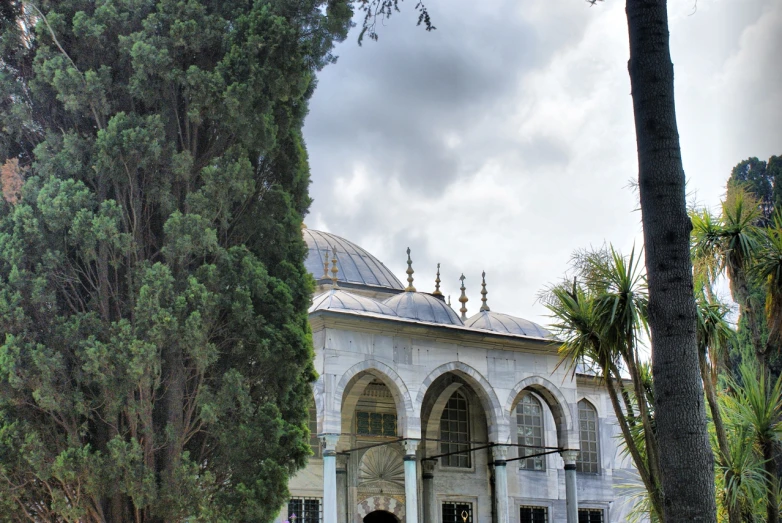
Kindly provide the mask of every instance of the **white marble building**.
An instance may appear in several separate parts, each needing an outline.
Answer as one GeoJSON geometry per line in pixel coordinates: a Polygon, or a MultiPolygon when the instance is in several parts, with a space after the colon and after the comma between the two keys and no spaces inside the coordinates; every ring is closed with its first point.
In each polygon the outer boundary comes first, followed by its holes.
{"type": "Polygon", "coordinates": [[[489,310],[484,289],[480,311],[468,317],[463,302],[457,312],[439,294],[439,270],[436,282],[425,282],[408,271],[408,285],[404,285],[378,260],[355,244],[332,234],[303,229],[309,251],[307,266],[319,284],[310,309],[318,380],[315,384],[311,424],[314,454],[306,468],[290,481],[291,503],[281,511],[279,522],[296,514],[296,523],[375,523],[382,522],[431,523],[474,522],[524,523],[625,521],[629,505],[620,498],[633,480],[633,468],[618,450],[618,430],[607,393],[593,378],[558,369],[557,343],[548,331],[532,322],[489,310]],[[431,294],[415,288],[433,287],[431,294]]]}

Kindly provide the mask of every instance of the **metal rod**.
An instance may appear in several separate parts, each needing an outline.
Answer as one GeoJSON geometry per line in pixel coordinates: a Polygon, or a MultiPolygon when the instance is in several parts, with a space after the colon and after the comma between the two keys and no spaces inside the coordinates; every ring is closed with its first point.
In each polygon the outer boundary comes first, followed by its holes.
{"type": "Polygon", "coordinates": [[[509,459],[505,459],[506,463],[509,462],[516,461],[529,458],[541,456],[555,453],[560,452],[565,449],[561,449],[557,450],[550,450],[543,452],[518,457],[509,459]]]}
{"type": "Polygon", "coordinates": [[[338,452],[337,454],[344,455],[353,452],[377,447],[395,443],[403,441],[410,438],[398,438],[393,440],[374,444],[365,446],[357,447],[343,451],[338,452]]]}
{"type": "MultiPolygon", "coordinates": [[[[494,443],[490,443],[483,446],[471,448],[464,450],[457,451],[441,454],[435,455],[430,457],[422,458],[421,461],[434,460],[438,458],[444,457],[457,454],[461,454],[467,452],[472,452],[489,448],[496,446],[498,445],[494,443]]],[[[458,442],[451,442],[454,443],[460,443],[458,442]]]]}

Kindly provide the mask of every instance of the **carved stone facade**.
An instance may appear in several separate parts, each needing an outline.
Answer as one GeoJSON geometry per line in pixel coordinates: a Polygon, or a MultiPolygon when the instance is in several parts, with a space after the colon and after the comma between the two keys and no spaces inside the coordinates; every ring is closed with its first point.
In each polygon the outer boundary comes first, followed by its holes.
{"type": "MultiPolygon", "coordinates": [[[[442,308],[449,306],[436,294],[408,291],[378,260],[348,241],[326,233],[305,232],[312,260],[319,256],[315,278],[322,277],[325,246],[337,245],[338,289],[330,279],[320,278],[310,314],[318,379],[313,388],[318,433],[335,442],[335,457],[316,458],[289,483],[292,498],[321,498],[326,523],[358,523],[368,521],[440,523],[456,509],[461,514],[468,507],[472,522],[518,523],[522,506],[544,509],[548,522],[567,522],[566,495],[581,509],[599,510],[604,522],[625,522],[630,506],[621,499],[622,486],[636,482],[633,467],[617,448],[619,432],[606,391],[589,376],[571,374],[559,365],[558,343],[544,328],[522,319],[483,310],[466,321],[442,308]],[[582,474],[566,468],[560,453],[580,449],[578,402],[585,399],[597,414],[597,474],[582,474]],[[527,394],[540,403],[541,466],[536,470],[523,469],[518,458],[535,450],[522,447],[516,407],[527,394]],[[416,494],[416,506],[408,506],[406,492],[416,494]],[[448,459],[441,454],[464,455],[465,459],[448,459]],[[566,476],[574,487],[566,494],[566,476]],[[382,265],[374,280],[369,273],[382,265]],[[368,280],[387,282],[383,285],[367,284],[368,280]],[[504,500],[498,500],[498,489],[504,492],[504,500]]],[[[287,515],[283,507],[279,521],[287,515]]]]}

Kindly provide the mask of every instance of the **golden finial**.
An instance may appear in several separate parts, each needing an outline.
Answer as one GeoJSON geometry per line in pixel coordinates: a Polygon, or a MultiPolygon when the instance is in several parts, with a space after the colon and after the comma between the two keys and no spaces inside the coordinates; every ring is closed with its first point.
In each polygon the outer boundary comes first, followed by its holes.
{"type": "Polygon", "coordinates": [[[331,272],[332,276],[331,278],[333,287],[338,287],[337,278],[338,273],[337,260],[337,254],[336,247],[332,247],[332,265],[331,272]]]}
{"type": "Polygon", "coordinates": [[[480,312],[487,311],[491,311],[487,303],[487,297],[488,292],[486,288],[485,271],[482,274],[482,288],[481,292],[482,298],[481,297],[482,304],[480,308],[480,312]]]}
{"type": "Polygon", "coordinates": [[[328,250],[327,250],[324,255],[324,266],[323,279],[330,279],[329,274],[329,254],[328,250]]]}
{"type": "Polygon", "coordinates": [[[440,290],[440,285],[441,281],[440,276],[440,263],[438,263],[437,266],[437,270],[435,282],[436,286],[434,292],[431,294],[434,296],[442,297],[443,295],[440,290]]]}
{"type": "Polygon", "coordinates": [[[461,288],[460,286],[461,293],[461,297],[460,295],[459,302],[463,305],[460,309],[461,314],[461,318],[463,321],[467,320],[466,313],[467,312],[466,303],[469,301],[465,293],[466,289],[464,285],[465,276],[462,274],[460,278],[461,282],[461,288]]]}
{"type": "Polygon", "coordinates": [[[405,292],[417,292],[413,284],[413,275],[414,271],[412,267],[412,261],[410,256],[411,252],[409,246],[406,251],[408,256],[407,263],[408,267],[406,271],[408,278],[407,276],[408,285],[406,289],[405,287],[405,292]]]}

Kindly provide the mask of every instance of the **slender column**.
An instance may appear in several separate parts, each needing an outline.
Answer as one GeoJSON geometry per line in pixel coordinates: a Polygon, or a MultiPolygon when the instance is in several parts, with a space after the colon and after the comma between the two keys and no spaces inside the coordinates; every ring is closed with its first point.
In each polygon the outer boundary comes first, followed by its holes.
{"type": "Polygon", "coordinates": [[[347,511],[347,456],[342,455],[337,457],[337,467],[336,471],[337,479],[337,501],[338,523],[348,523],[346,515],[347,511]]]}
{"type": "Polygon", "coordinates": [[[509,447],[504,445],[499,445],[492,448],[494,459],[495,489],[497,523],[509,523],[508,485],[506,460],[509,447]]]}
{"type": "Polygon", "coordinates": [[[337,516],[337,489],[336,466],[336,448],[339,438],[339,434],[322,434],[321,438],[324,444],[323,459],[323,519],[324,523],[338,523],[337,516]]]}
{"type": "Polygon", "coordinates": [[[578,504],[577,493],[576,470],[576,462],[578,455],[578,451],[570,450],[559,452],[564,461],[566,495],[567,515],[567,523],[578,523],[578,504]]]}
{"type": "Polygon", "coordinates": [[[418,523],[417,473],[416,450],[420,440],[406,440],[402,442],[405,449],[404,463],[405,485],[405,509],[406,523],[418,523]]]}
{"type": "Polygon", "coordinates": [[[421,462],[422,466],[423,492],[423,507],[424,523],[437,523],[436,497],[434,487],[433,473],[437,462],[433,460],[426,460],[421,462]]]}

